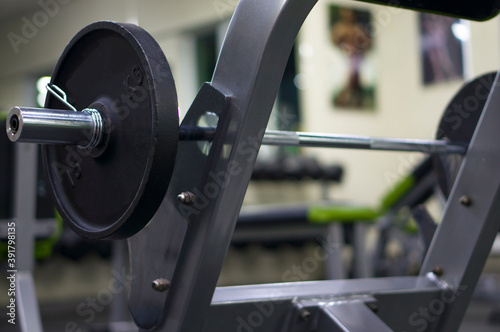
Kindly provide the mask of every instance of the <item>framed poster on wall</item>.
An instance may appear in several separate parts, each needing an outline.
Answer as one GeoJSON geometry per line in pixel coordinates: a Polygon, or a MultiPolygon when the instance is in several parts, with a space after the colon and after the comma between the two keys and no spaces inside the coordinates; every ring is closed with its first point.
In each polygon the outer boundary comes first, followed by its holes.
{"type": "Polygon", "coordinates": [[[331,102],[336,109],[356,110],[373,110],[375,106],[375,92],[376,88],[375,84],[374,65],[372,58],[374,40],[371,29],[371,16],[370,11],[337,6],[332,4],[329,8],[329,33],[331,45],[334,51],[332,65],[334,70],[338,75],[333,81],[331,89],[331,102]]]}
{"type": "Polygon", "coordinates": [[[464,71],[463,39],[467,37],[465,29],[460,19],[425,13],[419,14],[420,46],[422,70],[422,80],[424,85],[429,85],[464,78],[464,71]]]}

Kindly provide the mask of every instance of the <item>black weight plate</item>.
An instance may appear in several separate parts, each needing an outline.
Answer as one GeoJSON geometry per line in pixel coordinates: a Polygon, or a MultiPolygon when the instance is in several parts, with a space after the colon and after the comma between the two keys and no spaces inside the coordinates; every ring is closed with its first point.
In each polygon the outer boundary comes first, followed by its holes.
{"type": "MultiPolygon", "coordinates": [[[[125,238],[133,235],[145,226],[153,216],[164,198],[174,167],[178,136],[178,112],[176,90],[168,63],[161,49],[154,39],[143,29],[134,25],[103,21],[88,25],[74,37],[65,49],[54,71],[51,82],[67,93],[69,102],[79,110],[90,107],[98,109],[103,116],[106,128],[103,143],[94,149],[90,153],[75,146],[45,145],[42,150],[43,162],[49,185],[58,210],[65,221],[81,236],[92,239],[111,238],[125,238]]],[[[66,109],[63,103],[48,94],[45,104],[47,108],[66,109]]]]}
{"type": "MultiPolygon", "coordinates": [[[[456,142],[460,142],[469,143],[471,140],[495,78],[496,72],[486,74],[466,83],[453,98],[447,107],[441,119],[436,136],[437,139],[444,139],[456,142]]],[[[452,188],[457,175],[463,160],[464,156],[459,154],[437,154],[433,156],[433,166],[436,171],[439,185],[444,195],[448,197],[452,188]]]]}

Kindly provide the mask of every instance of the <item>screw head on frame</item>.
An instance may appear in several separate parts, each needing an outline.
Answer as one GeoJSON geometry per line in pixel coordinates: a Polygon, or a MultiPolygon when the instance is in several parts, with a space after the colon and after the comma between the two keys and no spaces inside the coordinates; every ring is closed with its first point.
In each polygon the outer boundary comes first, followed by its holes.
{"type": "Polygon", "coordinates": [[[152,287],[155,291],[162,292],[168,290],[170,287],[170,281],[164,278],[158,278],[152,282],[152,287]]]}

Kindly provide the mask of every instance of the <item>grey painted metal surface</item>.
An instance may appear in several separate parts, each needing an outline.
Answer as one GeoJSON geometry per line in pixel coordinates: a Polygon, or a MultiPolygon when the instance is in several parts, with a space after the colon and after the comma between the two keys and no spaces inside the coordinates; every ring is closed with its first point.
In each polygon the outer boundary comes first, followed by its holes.
{"type": "Polygon", "coordinates": [[[178,158],[170,186],[163,205],[147,227],[129,240],[132,274],[137,277],[132,282],[129,302],[134,319],[142,328],[150,328],[157,324],[160,331],[201,331],[232,235],[256,157],[271,111],[288,57],[299,28],[315,2],[314,0],[301,1],[295,0],[243,0],[238,5],[226,36],[211,85],[201,91],[185,118],[182,125],[196,125],[200,117],[208,111],[218,114],[219,120],[217,130],[208,158],[201,153],[196,142],[180,142],[178,152],[178,158]],[[160,294],[151,294],[151,281],[159,277],[171,279],[171,289],[160,294]],[[177,195],[188,190],[197,195],[196,203],[189,207],[180,206],[176,199],[177,195]],[[211,94],[212,104],[208,103],[203,94],[211,94]]]}
{"type": "Polygon", "coordinates": [[[366,305],[365,301],[359,300],[338,303],[334,302],[322,306],[321,309],[329,319],[323,319],[319,322],[318,331],[324,331],[366,332],[368,327],[370,332],[391,332],[392,330],[366,305]]]}
{"type": "Polygon", "coordinates": [[[333,247],[329,253],[325,261],[326,275],[327,279],[343,279],[347,277],[347,272],[344,263],[342,255],[342,250],[345,239],[343,228],[343,225],[340,223],[332,223],[327,226],[327,239],[331,242],[326,244],[333,247]]]}
{"type": "Polygon", "coordinates": [[[497,75],[481,118],[478,124],[454,186],[449,197],[443,218],[436,232],[421,271],[421,276],[439,267],[443,271],[442,280],[448,284],[453,289],[460,291],[460,295],[447,309],[443,314],[438,328],[439,332],[447,332],[456,331],[460,324],[500,226],[500,162],[500,150],[497,145],[500,125],[500,83],[497,75]],[[465,204],[464,195],[470,197],[470,204],[465,204]]]}
{"type": "MultiPolygon", "coordinates": [[[[127,331],[124,329],[120,330],[118,327],[130,325],[135,326],[131,320],[130,314],[128,309],[127,300],[127,296],[125,291],[123,291],[114,293],[110,306],[109,323],[109,329],[111,332],[118,331],[127,331]]],[[[118,240],[113,242],[112,247],[112,269],[115,271],[121,271],[124,269],[128,268],[128,257],[127,244],[125,240],[118,240]]]]}
{"type": "Polygon", "coordinates": [[[340,296],[352,294],[379,293],[384,292],[403,291],[408,293],[418,291],[434,291],[438,290],[438,286],[432,281],[425,277],[395,277],[391,278],[350,279],[342,280],[313,281],[256,285],[235,286],[225,287],[219,287],[214,294],[212,304],[216,304],[246,301],[258,301],[268,299],[307,298],[329,297],[333,295],[340,296]]]}
{"type": "Polygon", "coordinates": [[[32,271],[19,271],[16,275],[16,284],[17,290],[16,297],[18,314],[17,321],[20,327],[20,331],[25,332],[43,332],[41,321],[38,305],[32,271]]]}
{"type": "Polygon", "coordinates": [[[372,276],[372,264],[370,264],[371,258],[369,252],[366,248],[367,236],[367,226],[363,222],[359,222],[354,224],[354,244],[353,242],[354,250],[354,278],[368,278],[372,276]]]}
{"type": "Polygon", "coordinates": [[[15,154],[15,161],[16,169],[14,186],[14,212],[16,227],[16,262],[15,271],[17,289],[15,298],[17,303],[17,308],[19,316],[21,331],[26,332],[37,332],[42,331],[41,319],[39,313],[34,282],[32,275],[34,267],[34,243],[37,229],[36,222],[37,164],[38,146],[33,144],[20,144],[16,147],[15,154]]]}
{"type": "MultiPolygon", "coordinates": [[[[238,329],[245,331],[251,329],[256,332],[291,331],[336,331],[341,323],[348,326],[355,326],[362,331],[361,326],[365,327],[366,331],[371,331],[374,326],[380,326],[381,331],[391,330],[413,332],[417,331],[423,327],[415,323],[415,314],[432,303],[441,299],[447,291],[441,285],[431,278],[423,277],[398,277],[388,278],[336,280],[225,287],[217,288],[213,300],[208,322],[205,328],[209,331],[234,331],[238,329]],[[331,306],[350,304],[342,310],[329,309],[331,306]],[[303,314],[304,309],[310,313],[310,319],[304,319],[303,314]],[[364,306],[354,305],[358,302],[364,306]],[[353,321],[352,317],[359,317],[353,321]]],[[[427,327],[434,328],[433,322],[429,322],[427,327]]]]}
{"type": "Polygon", "coordinates": [[[33,254],[35,237],[34,230],[36,210],[37,176],[37,157],[38,155],[37,146],[32,144],[19,144],[15,151],[15,159],[16,170],[14,186],[14,213],[16,225],[16,268],[19,270],[32,271],[34,266],[34,258],[33,254]]]}

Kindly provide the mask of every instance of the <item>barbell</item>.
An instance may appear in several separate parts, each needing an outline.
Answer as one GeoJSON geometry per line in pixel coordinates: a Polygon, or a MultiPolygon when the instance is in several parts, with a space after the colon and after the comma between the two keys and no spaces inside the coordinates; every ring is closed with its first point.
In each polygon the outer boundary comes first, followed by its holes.
{"type": "MultiPolygon", "coordinates": [[[[90,151],[103,143],[103,120],[97,111],[90,109],[85,109],[81,112],[54,109],[14,107],[8,115],[7,135],[12,142],[22,142],[27,143],[76,145],[81,149],[90,151]]],[[[262,145],[338,148],[417,152],[430,153],[452,153],[465,154],[468,144],[464,142],[454,142],[444,139],[434,140],[392,138],[385,138],[364,136],[281,131],[268,130],[263,137],[262,145]]],[[[215,134],[215,128],[205,127],[190,128],[181,126],[179,132],[179,140],[188,140],[211,141],[215,134]]]]}
{"type": "MultiPolygon", "coordinates": [[[[174,167],[178,141],[194,140],[211,142],[214,138],[216,127],[189,127],[179,126],[177,99],[174,81],[167,61],[159,45],[146,31],[134,25],[106,21],[91,24],[79,32],[66,47],[54,70],[44,108],[14,107],[9,113],[6,124],[7,135],[12,142],[42,143],[42,159],[50,190],[58,210],[67,224],[81,236],[93,239],[130,237],[145,226],[156,212],[166,193],[174,167]]],[[[479,101],[479,111],[464,117],[460,129],[452,124],[456,111],[455,104],[462,103],[485,81],[490,82],[486,89],[491,90],[492,73],[465,85],[454,98],[443,115],[436,140],[407,139],[275,131],[266,131],[261,144],[288,146],[320,147],[400,151],[415,151],[433,154],[443,191],[448,193],[456,175],[455,166],[461,162],[486,100],[479,101]]]]}

